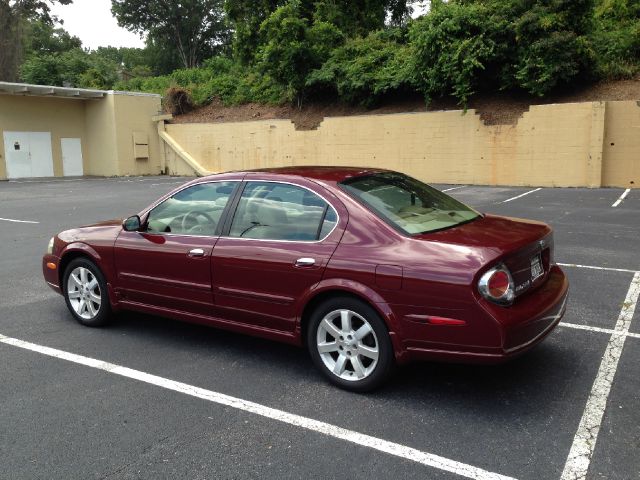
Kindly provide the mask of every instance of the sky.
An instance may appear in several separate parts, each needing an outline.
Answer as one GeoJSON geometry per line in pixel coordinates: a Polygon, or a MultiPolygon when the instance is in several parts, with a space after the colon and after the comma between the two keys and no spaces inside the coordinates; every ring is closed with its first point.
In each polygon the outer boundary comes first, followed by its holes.
{"type": "Polygon", "coordinates": [[[52,5],[52,13],[64,21],[63,27],[71,34],[80,38],[84,47],[94,49],[100,46],[129,47],[144,47],[144,41],[136,34],[130,32],[123,28],[118,27],[116,19],[111,15],[111,0],[74,0],[72,4],[64,6],[57,4],[52,5]]]}

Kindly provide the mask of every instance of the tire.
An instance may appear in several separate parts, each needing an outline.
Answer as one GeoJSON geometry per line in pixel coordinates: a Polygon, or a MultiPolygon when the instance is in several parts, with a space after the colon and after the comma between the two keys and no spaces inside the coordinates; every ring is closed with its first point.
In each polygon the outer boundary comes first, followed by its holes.
{"type": "Polygon", "coordinates": [[[85,258],[76,258],[69,263],[64,272],[62,284],[65,301],[69,310],[76,320],[83,325],[91,327],[97,327],[105,325],[110,321],[111,309],[109,301],[107,285],[104,276],[98,267],[91,261],[85,258]]]}
{"type": "Polygon", "coordinates": [[[312,313],[307,331],[307,345],[314,364],[332,383],[346,390],[364,392],[377,388],[387,379],[394,366],[394,353],[386,325],[375,310],[363,301],[348,297],[336,297],[321,303],[312,313]]]}

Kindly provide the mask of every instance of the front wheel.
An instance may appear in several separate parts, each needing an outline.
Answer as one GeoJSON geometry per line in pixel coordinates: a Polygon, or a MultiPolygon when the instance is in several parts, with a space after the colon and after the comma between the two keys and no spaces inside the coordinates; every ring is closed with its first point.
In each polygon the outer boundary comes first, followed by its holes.
{"type": "Polygon", "coordinates": [[[382,384],[392,369],[394,362],[393,349],[386,326],[376,311],[369,305],[359,300],[347,297],[339,297],[322,303],[312,314],[307,332],[307,343],[312,358],[315,364],[331,382],[347,390],[363,392],[371,390],[382,384]]]}
{"type": "Polygon", "coordinates": [[[83,258],[78,258],[71,261],[65,271],[63,278],[63,284],[65,300],[68,308],[77,321],[83,325],[95,327],[105,325],[110,320],[110,307],[106,282],[100,269],[90,260],[83,258]]]}

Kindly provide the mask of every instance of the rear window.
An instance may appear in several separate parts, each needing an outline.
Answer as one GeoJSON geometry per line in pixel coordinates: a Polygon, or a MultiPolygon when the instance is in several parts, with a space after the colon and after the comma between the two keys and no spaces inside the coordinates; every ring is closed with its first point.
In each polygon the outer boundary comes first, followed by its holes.
{"type": "Polygon", "coordinates": [[[406,175],[393,172],[386,172],[352,178],[339,184],[345,191],[375,212],[381,218],[406,234],[415,234],[426,233],[449,228],[472,221],[480,217],[476,211],[440,191],[406,175]]]}

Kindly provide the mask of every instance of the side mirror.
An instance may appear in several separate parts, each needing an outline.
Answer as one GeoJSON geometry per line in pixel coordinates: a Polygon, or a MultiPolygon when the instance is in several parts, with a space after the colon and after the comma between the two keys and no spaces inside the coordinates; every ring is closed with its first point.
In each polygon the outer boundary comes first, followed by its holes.
{"type": "Polygon", "coordinates": [[[123,228],[125,231],[132,232],[139,231],[141,228],[141,220],[139,216],[137,214],[126,219],[123,223],[123,228]]]}

